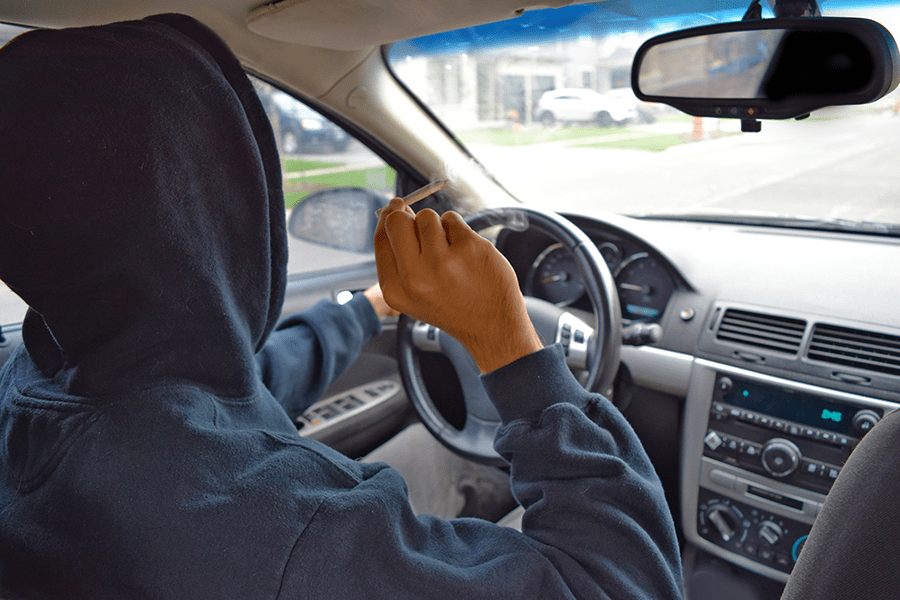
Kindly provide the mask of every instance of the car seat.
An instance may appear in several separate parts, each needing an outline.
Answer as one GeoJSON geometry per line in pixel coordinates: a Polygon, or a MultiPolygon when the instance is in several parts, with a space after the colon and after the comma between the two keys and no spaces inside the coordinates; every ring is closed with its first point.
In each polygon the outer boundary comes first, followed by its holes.
{"type": "Polygon", "coordinates": [[[802,550],[781,600],[887,599],[900,597],[900,502],[900,411],[895,411],[884,418],[866,435],[851,455],[832,488],[802,550]]]}

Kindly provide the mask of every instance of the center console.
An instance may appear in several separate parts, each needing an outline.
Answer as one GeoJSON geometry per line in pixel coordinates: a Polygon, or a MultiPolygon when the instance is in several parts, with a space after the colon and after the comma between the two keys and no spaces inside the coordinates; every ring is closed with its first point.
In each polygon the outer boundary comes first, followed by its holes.
{"type": "Polygon", "coordinates": [[[682,472],[682,516],[688,540],[704,550],[750,570],[786,582],[825,497],[856,444],[887,413],[899,407],[892,403],[796,382],[699,359],[693,364],[686,406],[682,472]]]}

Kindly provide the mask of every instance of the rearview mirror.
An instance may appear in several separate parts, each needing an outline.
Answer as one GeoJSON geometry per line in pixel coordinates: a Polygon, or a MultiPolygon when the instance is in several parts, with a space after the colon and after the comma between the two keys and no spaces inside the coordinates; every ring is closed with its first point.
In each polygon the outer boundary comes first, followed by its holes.
{"type": "Polygon", "coordinates": [[[645,101],[664,103],[695,116],[753,119],[782,119],[806,116],[813,110],[827,106],[862,104],[876,100],[896,88],[900,77],[900,61],[895,41],[889,32],[878,23],[866,19],[805,17],[751,20],[695,28],[658,36],[645,42],[637,52],[632,68],[632,86],[638,98],[645,101]]]}

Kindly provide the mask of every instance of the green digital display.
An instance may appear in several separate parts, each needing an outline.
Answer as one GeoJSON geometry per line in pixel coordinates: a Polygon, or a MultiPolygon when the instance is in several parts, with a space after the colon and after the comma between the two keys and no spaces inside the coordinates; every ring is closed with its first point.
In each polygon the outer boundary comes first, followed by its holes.
{"type": "Polygon", "coordinates": [[[852,425],[852,417],[857,409],[815,396],[786,389],[739,380],[734,380],[731,390],[723,394],[720,401],[762,414],[841,434],[853,434],[852,425]]]}

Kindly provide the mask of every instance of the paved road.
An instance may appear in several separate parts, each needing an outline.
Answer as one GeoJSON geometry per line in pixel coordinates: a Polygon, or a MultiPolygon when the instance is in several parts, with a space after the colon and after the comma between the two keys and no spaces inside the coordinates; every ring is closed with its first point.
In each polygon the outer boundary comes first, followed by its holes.
{"type": "Polygon", "coordinates": [[[575,210],[585,207],[628,214],[643,214],[655,212],[728,212],[734,210],[813,217],[856,219],[900,223],[900,170],[895,157],[900,149],[900,117],[885,113],[844,119],[795,122],[764,122],[762,133],[733,135],[676,146],[659,153],[609,148],[568,147],[563,144],[515,147],[472,145],[471,149],[511,191],[524,201],[555,210],[575,210]]]}

